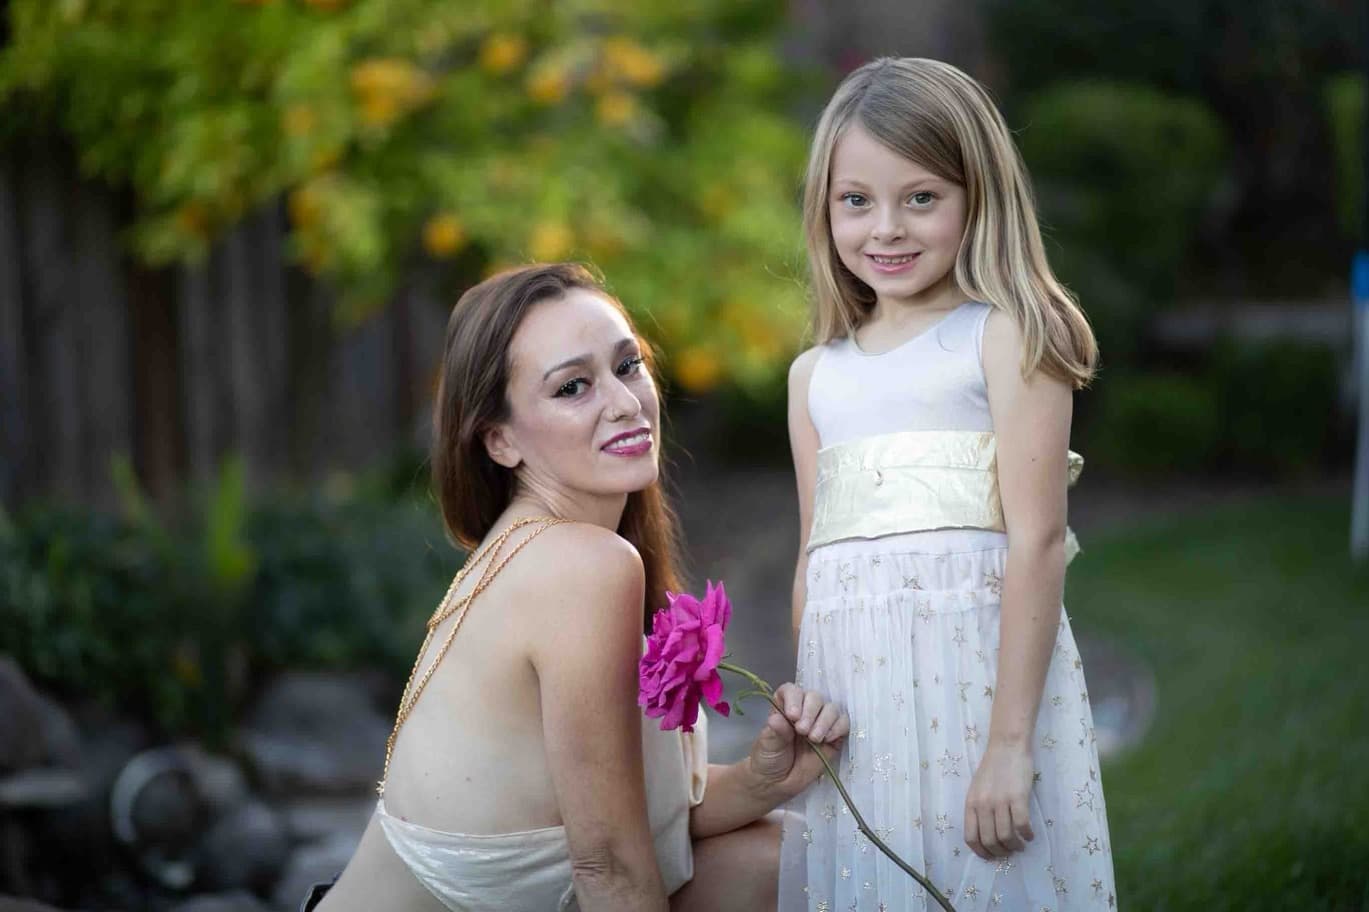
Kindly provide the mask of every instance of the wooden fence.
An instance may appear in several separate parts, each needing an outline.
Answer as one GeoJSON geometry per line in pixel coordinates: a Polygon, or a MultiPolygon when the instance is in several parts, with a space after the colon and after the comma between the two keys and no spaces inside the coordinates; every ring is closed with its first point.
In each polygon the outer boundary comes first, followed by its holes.
{"type": "Polygon", "coordinates": [[[121,238],[129,207],[116,193],[78,178],[68,156],[34,143],[0,160],[0,496],[7,508],[36,497],[107,507],[115,501],[110,468],[117,453],[129,456],[144,487],[158,498],[174,496],[187,482],[210,477],[227,454],[240,453],[255,487],[286,478],[316,479],[335,469],[359,468],[392,452],[402,443],[426,441],[426,411],[449,303],[438,296],[432,278],[414,277],[377,316],[351,329],[335,327],[330,292],[289,263],[284,248],[285,221],[278,205],[256,212],[216,245],[203,264],[152,270],[132,261],[121,238]]]}

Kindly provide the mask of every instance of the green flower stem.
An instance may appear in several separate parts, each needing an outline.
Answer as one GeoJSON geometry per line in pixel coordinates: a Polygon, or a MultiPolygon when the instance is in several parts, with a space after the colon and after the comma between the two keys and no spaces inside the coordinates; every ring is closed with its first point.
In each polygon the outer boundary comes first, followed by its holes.
{"type": "MultiPolygon", "coordinates": [[[[817,756],[856,822],[859,831],[879,850],[924,888],[938,903],[945,912],[956,912],[949,901],[929,880],[914,869],[883,842],[868,825],[858,810],[820,747],[805,737],[804,740],[817,756]]],[[[775,700],[773,688],[765,681],[747,669],[725,662],[719,662],[718,668],[738,675],[749,681],[757,692],[766,698],[775,710],[788,721],[788,716],[775,700]]]]}

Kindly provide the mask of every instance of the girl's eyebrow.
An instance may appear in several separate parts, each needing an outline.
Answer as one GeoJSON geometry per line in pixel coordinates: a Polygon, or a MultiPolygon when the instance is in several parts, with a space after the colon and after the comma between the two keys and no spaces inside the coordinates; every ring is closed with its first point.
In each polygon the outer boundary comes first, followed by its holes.
{"type": "MultiPolygon", "coordinates": [[[[926,185],[948,183],[945,180],[934,175],[930,175],[905,183],[900,192],[906,192],[926,185]]],[[[857,189],[868,190],[869,186],[857,179],[841,177],[835,177],[832,182],[834,186],[839,185],[846,185],[857,189]]]]}

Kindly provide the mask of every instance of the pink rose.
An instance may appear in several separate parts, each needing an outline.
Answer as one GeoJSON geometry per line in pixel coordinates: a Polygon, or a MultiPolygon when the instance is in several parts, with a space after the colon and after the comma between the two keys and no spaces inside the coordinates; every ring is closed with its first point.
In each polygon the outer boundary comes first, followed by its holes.
{"type": "Polygon", "coordinates": [[[722,699],[723,687],[717,667],[724,656],[726,627],[730,618],[731,607],[721,582],[715,588],[710,581],[702,601],[689,594],[667,593],[669,606],[655,613],[646,653],[639,662],[639,702],[648,718],[662,717],[661,730],[680,728],[692,732],[701,699],[722,715],[729,716],[730,706],[722,699]]]}

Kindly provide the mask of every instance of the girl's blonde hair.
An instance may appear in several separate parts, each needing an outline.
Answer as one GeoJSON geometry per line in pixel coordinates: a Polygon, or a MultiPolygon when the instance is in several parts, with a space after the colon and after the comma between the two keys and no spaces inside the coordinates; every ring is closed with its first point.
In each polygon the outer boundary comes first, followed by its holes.
{"type": "Polygon", "coordinates": [[[820,118],[809,157],[804,200],[804,224],[815,300],[814,329],[819,343],[853,332],[867,317],[876,299],[873,290],[842,265],[832,238],[828,202],[832,152],[842,133],[855,121],[888,148],[966,190],[967,222],[953,271],[956,283],[966,295],[1010,314],[1024,338],[1023,376],[1039,369],[1080,389],[1092,378],[1098,353],[1093,333],[1074,296],[1055,277],[1047,262],[1028,176],[1010,132],[986,90],[960,69],[933,59],[885,57],[862,66],[843,80],[820,118]]]}

